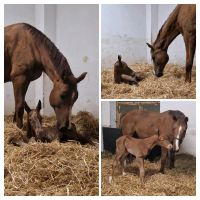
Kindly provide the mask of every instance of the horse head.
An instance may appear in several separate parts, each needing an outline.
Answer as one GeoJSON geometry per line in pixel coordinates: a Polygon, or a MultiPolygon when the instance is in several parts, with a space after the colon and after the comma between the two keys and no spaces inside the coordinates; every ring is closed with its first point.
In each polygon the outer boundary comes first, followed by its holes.
{"type": "Polygon", "coordinates": [[[188,117],[185,116],[182,112],[178,111],[170,111],[173,117],[174,122],[173,125],[173,149],[177,152],[179,151],[181,143],[183,142],[183,138],[184,139],[186,134],[187,128],[188,117]]]}
{"type": "Polygon", "coordinates": [[[166,65],[169,59],[169,57],[166,50],[161,49],[157,48],[159,49],[156,48],[152,45],[148,43],[146,43],[151,50],[151,56],[153,61],[154,67],[154,74],[158,77],[159,77],[163,76],[163,72],[166,65]]]}
{"type": "Polygon", "coordinates": [[[57,127],[60,131],[64,131],[71,128],[71,117],[72,107],[78,98],[78,95],[77,84],[84,79],[87,73],[83,73],[78,77],[77,78],[72,75],[68,75],[64,72],[62,76],[62,80],[59,80],[55,82],[49,98],[50,104],[53,108],[55,112],[57,120],[57,127]]]}

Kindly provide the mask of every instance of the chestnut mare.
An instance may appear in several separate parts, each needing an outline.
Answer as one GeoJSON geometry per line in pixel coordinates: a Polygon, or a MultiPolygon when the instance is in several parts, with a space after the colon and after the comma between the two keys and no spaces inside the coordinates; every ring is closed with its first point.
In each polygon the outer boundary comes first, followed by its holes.
{"type": "Polygon", "coordinates": [[[167,53],[168,48],[172,41],[180,34],[182,35],[185,43],[186,53],[186,71],[185,82],[191,82],[191,74],[193,62],[196,46],[196,7],[195,3],[190,5],[177,5],[166,21],[161,28],[154,43],[152,45],[147,43],[151,50],[151,54],[154,65],[154,70],[155,74],[157,77],[161,77],[163,75],[163,71],[165,66],[169,59],[169,57],[167,53]]]}
{"type": "MultiPolygon", "coordinates": [[[[180,146],[186,135],[188,118],[181,111],[175,110],[169,110],[161,113],[153,111],[147,110],[134,110],[126,113],[121,119],[120,126],[121,126],[123,135],[136,137],[142,139],[147,138],[157,133],[156,129],[159,129],[159,134],[163,139],[168,141],[173,144],[173,148],[170,154],[170,168],[174,167],[175,152],[179,152],[180,146]]],[[[159,145],[161,146],[161,161],[160,172],[164,173],[164,169],[168,153],[167,149],[163,147],[162,141],[159,141],[159,145]]]]}
{"type": "Polygon", "coordinates": [[[26,93],[30,82],[35,80],[41,76],[42,72],[46,73],[53,83],[53,88],[49,97],[50,105],[53,107],[56,114],[57,122],[57,128],[60,130],[65,130],[70,128],[70,120],[72,107],[78,97],[77,84],[84,79],[87,73],[81,74],[78,78],[74,77],[67,60],[57,48],[44,34],[29,24],[19,23],[5,27],[4,32],[4,82],[12,81],[14,90],[15,104],[15,108],[14,121],[20,129],[23,125],[24,103],[26,93]]]}

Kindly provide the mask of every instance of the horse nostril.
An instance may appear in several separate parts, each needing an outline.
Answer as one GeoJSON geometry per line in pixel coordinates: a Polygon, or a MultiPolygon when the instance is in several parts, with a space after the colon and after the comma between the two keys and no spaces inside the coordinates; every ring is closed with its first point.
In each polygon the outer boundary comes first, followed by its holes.
{"type": "Polygon", "coordinates": [[[164,76],[163,75],[163,73],[161,72],[159,72],[154,74],[158,77],[164,76]]]}
{"type": "Polygon", "coordinates": [[[173,148],[172,144],[169,144],[167,148],[169,149],[169,150],[173,148]]]}

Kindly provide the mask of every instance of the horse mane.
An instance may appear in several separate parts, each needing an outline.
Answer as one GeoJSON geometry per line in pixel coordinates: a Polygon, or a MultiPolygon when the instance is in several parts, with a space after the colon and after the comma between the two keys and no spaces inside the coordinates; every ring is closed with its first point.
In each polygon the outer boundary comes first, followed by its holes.
{"type": "Polygon", "coordinates": [[[180,6],[176,6],[172,12],[166,20],[160,29],[156,38],[156,39],[153,44],[154,46],[157,45],[157,48],[161,48],[163,40],[162,42],[161,38],[161,34],[164,33],[164,36],[167,36],[169,32],[171,32],[172,31],[174,27],[174,23],[172,22],[176,21],[178,14],[178,12],[180,8],[180,6]]]}
{"type": "Polygon", "coordinates": [[[177,119],[185,118],[184,112],[183,114],[181,111],[177,110],[170,110],[168,111],[171,116],[176,118],[177,119]]]}
{"type": "Polygon", "coordinates": [[[31,25],[29,24],[23,23],[24,27],[25,28],[29,31],[34,38],[37,43],[37,44],[41,45],[42,44],[47,52],[56,69],[61,77],[64,71],[65,75],[73,75],[67,60],[65,57],[59,50],[51,40],[43,33],[42,32],[31,25]]]}

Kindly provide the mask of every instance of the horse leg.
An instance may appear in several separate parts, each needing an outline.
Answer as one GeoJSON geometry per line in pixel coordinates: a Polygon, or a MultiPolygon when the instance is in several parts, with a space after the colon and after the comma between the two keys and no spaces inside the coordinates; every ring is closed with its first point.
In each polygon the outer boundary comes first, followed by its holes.
{"type": "Polygon", "coordinates": [[[128,154],[129,154],[126,150],[123,155],[121,157],[120,162],[122,170],[122,175],[126,175],[125,171],[124,173],[125,161],[127,160],[125,160],[128,154]]]}
{"type": "Polygon", "coordinates": [[[168,152],[166,148],[162,147],[161,148],[161,161],[160,172],[163,173],[164,173],[164,169],[166,162],[167,156],[167,152],[168,152]]]}
{"type": "Polygon", "coordinates": [[[25,77],[23,76],[17,76],[12,80],[14,92],[15,103],[15,107],[14,122],[16,122],[18,127],[22,129],[23,123],[24,105],[25,95],[28,88],[29,83],[25,77]]]}
{"type": "Polygon", "coordinates": [[[120,158],[120,155],[117,155],[117,153],[114,159],[114,161],[112,167],[112,174],[113,175],[109,176],[109,182],[111,185],[112,181],[116,167],[118,167],[120,164],[120,160],[119,162],[120,158]]]}
{"type": "Polygon", "coordinates": [[[196,46],[196,36],[192,36],[187,34],[184,36],[184,40],[186,49],[186,75],[185,82],[191,82],[191,78],[192,68],[193,62],[196,46]]]}
{"type": "Polygon", "coordinates": [[[144,165],[144,159],[142,158],[137,158],[138,166],[139,166],[140,176],[140,181],[143,186],[144,184],[144,178],[145,174],[144,165]]]}
{"type": "Polygon", "coordinates": [[[175,164],[175,152],[172,150],[170,150],[169,164],[169,168],[171,169],[175,167],[174,162],[175,164]]]}

